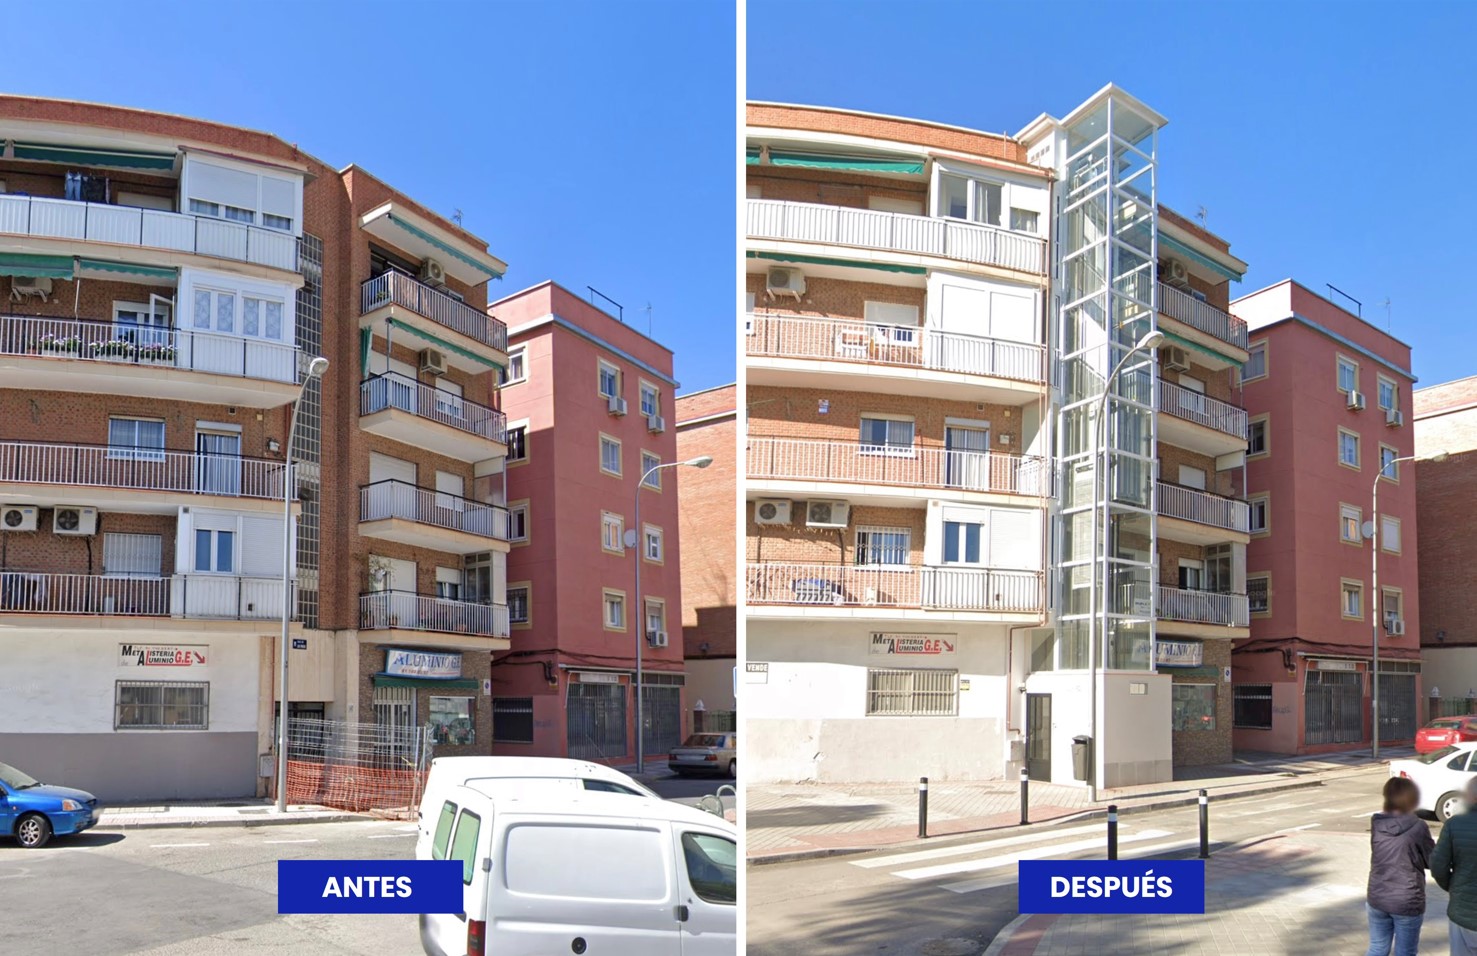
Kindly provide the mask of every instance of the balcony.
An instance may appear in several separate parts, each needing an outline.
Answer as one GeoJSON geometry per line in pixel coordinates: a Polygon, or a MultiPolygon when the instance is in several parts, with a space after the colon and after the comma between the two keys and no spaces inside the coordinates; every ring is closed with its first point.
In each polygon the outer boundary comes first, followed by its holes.
{"type": "Polygon", "coordinates": [[[768,563],[749,563],[746,574],[746,594],[749,605],[775,605],[806,609],[803,616],[815,616],[830,608],[847,617],[908,617],[907,611],[998,613],[1038,613],[1043,605],[1042,575],[1036,571],[949,567],[899,567],[768,563]]]}
{"type": "Polygon", "coordinates": [[[6,503],[101,507],[140,513],[174,513],[180,505],[206,505],[204,498],[230,498],[230,509],[280,513],[282,507],[284,463],[276,460],[126,446],[0,441],[0,496],[6,503]]]}
{"type": "Polygon", "coordinates": [[[187,575],[148,577],[132,577],[0,571],[0,612],[36,614],[182,618],[200,620],[280,620],[283,596],[283,579],[221,575],[187,575]]]}
{"type": "Polygon", "coordinates": [[[1235,540],[1246,541],[1249,530],[1249,513],[1247,502],[1196,489],[1161,481],[1157,485],[1157,512],[1160,518],[1156,531],[1160,537],[1194,544],[1214,544],[1235,540]]]}
{"type": "Polygon", "coordinates": [[[1158,282],[1158,309],[1160,313],[1216,340],[1245,351],[1248,346],[1248,330],[1244,321],[1197,298],[1193,295],[1162,282],[1158,282]]]}
{"type": "Polygon", "coordinates": [[[84,393],[142,396],[259,408],[274,408],[296,399],[301,381],[301,350],[278,342],[186,330],[118,325],[108,320],[0,315],[0,377],[7,387],[84,393]]]}
{"type": "Polygon", "coordinates": [[[826,487],[819,483],[841,483],[859,486],[882,486],[899,490],[878,497],[926,498],[940,491],[1040,496],[1049,493],[1051,474],[1047,460],[1041,457],[916,447],[905,449],[862,444],[855,442],[752,437],[747,440],[747,475],[752,482],[763,482],[760,491],[801,496],[811,493],[864,497],[870,493],[826,487]]]}
{"type": "Polygon", "coordinates": [[[404,591],[387,590],[360,594],[360,630],[397,632],[390,638],[396,642],[425,646],[457,646],[476,649],[506,649],[510,632],[509,609],[503,605],[484,604],[404,591]]]}
{"type": "Polygon", "coordinates": [[[1038,274],[1046,272],[1046,243],[1042,239],[991,226],[957,220],[819,204],[756,199],[747,199],[747,236],[754,238],[843,246],[884,251],[906,255],[912,264],[925,265],[919,257],[932,257],[1038,274]]]}
{"type": "Polygon", "coordinates": [[[498,548],[505,550],[510,534],[509,514],[506,508],[477,502],[456,495],[419,487],[399,480],[384,480],[361,487],[359,534],[366,536],[439,551],[464,554],[498,548]]]}
{"type": "Polygon", "coordinates": [[[923,328],[880,325],[853,319],[836,319],[764,313],[746,315],[746,347],[750,384],[775,385],[796,384],[797,375],[813,386],[828,381],[842,387],[875,389],[882,386],[899,394],[1016,404],[1039,397],[1046,378],[1045,349],[1040,345],[923,328]]]}
{"type": "Polygon", "coordinates": [[[51,198],[0,194],[0,233],[44,239],[76,240],[188,253],[249,263],[295,272],[297,268],[297,239],[293,234],[219,219],[150,209],[51,198]]]}
{"type": "Polygon", "coordinates": [[[448,294],[403,273],[389,272],[364,281],[361,285],[361,308],[360,329],[366,329],[388,320],[445,341],[456,348],[443,350],[449,365],[474,374],[487,371],[493,364],[506,364],[507,328],[504,323],[448,294]]]}
{"type": "Polygon", "coordinates": [[[506,416],[500,411],[418,382],[395,372],[373,376],[361,383],[360,425],[363,430],[465,462],[475,463],[506,454],[506,416]]]}
{"type": "Polygon", "coordinates": [[[1186,589],[1161,585],[1158,589],[1158,617],[1161,630],[1175,630],[1173,622],[1243,628],[1249,628],[1249,607],[1247,595],[1186,589]],[[1169,627],[1164,626],[1166,622],[1171,622],[1169,627]]]}
{"type": "Polygon", "coordinates": [[[1173,383],[1159,380],[1159,410],[1180,420],[1219,434],[1209,435],[1161,419],[1159,425],[1160,439],[1185,448],[1210,447],[1217,449],[1206,454],[1221,454],[1246,448],[1246,410],[1173,383]]]}

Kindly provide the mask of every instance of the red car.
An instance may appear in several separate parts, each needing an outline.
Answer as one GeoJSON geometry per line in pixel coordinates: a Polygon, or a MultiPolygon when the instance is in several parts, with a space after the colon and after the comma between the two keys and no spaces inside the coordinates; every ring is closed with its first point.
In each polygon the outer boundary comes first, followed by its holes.
{"type": "Polygon", "coordinates": [[[1477,741],[1477,716],[1439,718],[1432,721],[1418,731],[1415,740],[1415,750],[1422,755],[1450,745],[1477,741]]]}

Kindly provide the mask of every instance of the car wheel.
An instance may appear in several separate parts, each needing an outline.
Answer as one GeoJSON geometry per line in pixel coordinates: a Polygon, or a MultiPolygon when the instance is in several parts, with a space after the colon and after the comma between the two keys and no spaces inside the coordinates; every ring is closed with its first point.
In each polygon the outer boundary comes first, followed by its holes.
{"type": "Polygon", "coordinates": [[[52,834],[52,828],[48,820],[42,814],[32,813],[20,818],[15,827],[15,837],[21,847],[31,849],[43,847],[49,840],[52,834]]]}
{"type": "Polygon", "coordinates": [[[731,759],[728,764],[727,772],[727,776],[736,780],[736,759],[731,759]]]}
{"type": "Polygon", "coordinates": [[[1461,795],[1455,791],[1444,794],[1436,803],[1435,807],[1437,819],[1444,824],[1454,816],[1461,812],[1461,795]]]}

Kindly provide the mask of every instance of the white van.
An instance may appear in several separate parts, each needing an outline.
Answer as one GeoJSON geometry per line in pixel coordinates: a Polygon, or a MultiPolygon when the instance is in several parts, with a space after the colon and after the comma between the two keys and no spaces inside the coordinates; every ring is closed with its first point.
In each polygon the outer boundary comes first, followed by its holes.
{"type": "Polygon", "coordinates": [[[465,913],[420,916],[423,951],[431,956],[548,956],[565,953],[599,956],[736,956],[736,827],[718,817],[681,804],[605,792],[585,791],[572,781],[551,779],[533,782],[485,781],[450,790],[435,813],[431,848],[417,859],[453,859],[462,862],[465,913]]]}
{"type": "Polygon", "coordinates": [[[432,830],[447,794],[457,786],[483,780],[540,780],[555,779],[575,781],[585,790],[609,792],[660,799],[656,794],[626,774],[601,764],[573,759],[545,757],[497,757],[468,756],[436,758],[432,760],[418,815],[417,858],[428,858],[432,830]]]}

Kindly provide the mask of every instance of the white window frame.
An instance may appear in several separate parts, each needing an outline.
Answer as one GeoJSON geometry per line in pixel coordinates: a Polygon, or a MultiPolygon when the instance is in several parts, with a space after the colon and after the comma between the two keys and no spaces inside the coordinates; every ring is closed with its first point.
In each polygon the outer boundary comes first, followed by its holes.
{"type": "Polygon", "coordinates": [[[1352,620],[1363,620],[1363,593],[1364,587],[1362,581],[1351,579],[1340,579],[1340,609],[1342,618],[1352,620]],[[1348,598],[1351,593],[1355,595],[1357,606],[1354,613],[1350,613],[1348,605],[1348,598]]]}
{"type": "Polygon", "coordinates": [[[241,563],[241,535],[238,528],[224,529],[215,529],[195,528],[192,550],[191,574],[233,576],[238,574],[241,563]],[[215,566],[219,553],[219,541],[222,534],[230,535],[232,568],[222,569],[215,566]],[[209,543],[207,568],[200,568],[200,535],[208,536],[209,543]]]}
{"type": "Polygon", "coordinates": [[[1339,426],[1337,449],[1338,462],[1340,466],[1360,471],[1362,459],[1362,443],[1360,433],[1339,426]],[[1345,445],[1344,438],[1352,438],[1355,460],[1351,463],[1344,458],[1345,445]]]}
{"type": "Polygon", "coordinates": [[[1379,472],[1381,479],[1397,485],[1400,481],[1400,464],[1395,461],[1400,457],[1398,449],[1384,443],[1379,443],[1379,472]],[[1385,452],[1389,453],[1388,460],[1385,452]]]}
{"type": "Polygon", "coordinates": [[[1262,415],[1248,420],[1248,435],[1247,458],[1259,458],[1270,454],[1270,415],[1262,415]],[[1252,431],[1257,425],[1261,425],[1262,437],[1262,450],[1253,452],[1251,444],[1252,431]]]}
{"type": "Polygon", "coordinates": [[[621,396],[623,389],[622,375],[619,366],[602,359],[597,359],[597,391],[600,396],[607,399],[621,396]],[[607,391],[606,380],[607,372],[613,379],[613,391],[607,391]]]}
{"type": "Polygon", "coordinates": [[[853,540],[853,564],[859,568],[881,568],[894,569],[910,567],[910,559],[912,552],[911,529],[906,527],[858,525],[855,530],[853,540]],[[897,548],[878,548],[871,543],[871,536],[896,536],[900,537],[901,561],[893,562],[870,560],[874,555],[885,556],[888,551],[897,551],[897,548]]]}
{"type": "Polygon", "coordinates": [[[644,602],[643,625],[646,633],[667,631],[666,622],[666,603],[663,598],[645,597],[644,602]],[[655,618],[656,626],[651,626],[655,618]]]}
{"type": "Polygon", "coordinates": [[[529,459],[530,428],[527,420],[508,424],[506,431],[509,437],[508,446],[508,451],[505,461],[509,465],[526,463],[529,459]],[[514,456],[515,444],[511,439],[512,433],[518,430],[522,430],[521,455],[514,456]]]}
{"type": "Polygon", "coordinates": [[[163,576],[163,535],[157,534],[109,531],[103,534],[102,558],[103,562],[103,575],[109,577],[146,578],[156,579],[163,576]],[[122,552],[122,560],[126,567],[122,569],[108,561],[109,552],[115,549],[122,552]],[[140,570],[146,566],[152,566],[152,570],[140,570]]]}
{"type": "Polygon", "coordinates": [[[1377,405],[1381,410],[1399,409],[1399,387],[1397,382],[1381,374],[1377,374],[1377,405]],[[1383,394],[1387,386],[1390,391],[1391,401],[1387,405],[1383,400],[1383,394]]]}
{"type": "Polygon", "coordinates": [[[1269,347],[1266,339],[1249,343],[1248,350],[1248,361],[1242,367],[1241,379],[1243,383],[1262,379],[1268,376],[1269,370],[1269,347]],[[1259,353],[1261,357],[1261,371],[1256,374],[1246,375],[1246,366],[1251,364],[1251,358],[1259,353]]]}
{"type": "Polygon", "coordinates": [[[664,534],[662,528],[651,524],[644,524],[643,531],[642,553],[643,559],[649,563],[660,564],[664,563],[664,534]]]}
{"type": "Polygon", "coordinates": [[[616,477],[623,477],[623,452],[621,439],[600,432],[599,439],[599,469],[602,473],[616,477]],[[615,452],[615,465],[614,470],[606,466],[606,452],[607,446],[613,447],[615,452]]]}
{"type": "Polygon", "coordinates": [[[1359,391],[1360,367],[1358,362],[1339,353],[1336,357],[1336,384],[1339,392],[1346,394],[1352,391],[1359,391]],[[1344,373],[1346,369],[1351,370],[1350,377],[1352,384],[1346,385],[1344,373]]]}
{"type": "Polygon", "coordinates": [[[1381,551],[1393,554],[1401,554],[1403,550],[1402,520],[1396,516],[1386,515],[1380,515],[1379,544],[1381,551]],[[1391,528],[1393,531],[1394,547],[1389,546],[1392,537],[1391,528]]]}
{"type": "Polygon", "coordinates": [[[607,511],[601,511],[601,549],[607,553],[624,554],[624,519],[622,515],[607,511]]]}
{"type": "Polygon", "coordinates": [[[661,412],[661,396],[660,389],[655,385],[643,379],[639,381],[640,411],[643,416],[659,416],[661,412]],[[650,401],[648,408],[648,397],[650,401]]]}
{"type": "Polygon", "coordinates": [[[507,353],[508,357],[508,363],[503,375],[502,388],[526,382],[528,377],[527,356],[527,344],[522,345],[509,346],[507,353]]]}
{"type": "Polygon", "coordinates": [[[963,222],[1006,230],[1008,225],[1007,211],[1011,206],[1011,184],[1001,178],[995,178],[982,173],[955,168],[946,168],[936,163],[933,194],[932,213],[934,218],[963,222]],[[966,211],[963,217],[956,216],[944,211],[944,178],[961,180],[965,182],[966,211]],[[997,221],[989,221],[990,210],[987,202],[982,216],[980,207],[982,188],[992,187],[998,191],[998,207],[993,211],[997,221]]]}
{"type": "Polygon", "coordinates": [[[528,543],[531,535],[530,518],[530,502],[527,498],[508,504],[509,518],[509,537],[510,543],[517,544],[528,543]],[[520,516],[522,525],[522,534],[518,530],[520,516]]]}
{"type": "Polygon", "coordinates": [[[1339,522],[1338,533],[1340,541],[1346,544],[1362,547],[1362,507],[1346,503],[1340,503],[1339,510],[1339,522]],[[1355,537],[1351,539],[1345,532],[1349,521],[1353,522],[1355,537]]]}
{"type": "Polygon", "coordinates": [[[641,449],[641,463],[642,473],[645,477],[643,487],[658,491],[662,489],[661,476],[661,470],[653,470],[662,463],[660,455],[641,449]]]}
{"type": "Polygon", "coordinates": [[[909,458],[917,457],[917,425],[914,417],[902,415],[864,412],[859,415],[857,430],[858,455],[909,458]],[[885,440],[884,444],[874,444],[863,439],[863,431],[869,422],[882,422],[887,423],[885,440]],[[909,441],[906,446],[892,444],[892,428],[894,424],[907,425],[909,429],[909,441]]]}
{"type": "Polygon", "coordinates": [[[623,632],[627,630],[626,597],[625,592],[617,589],[606,588],[602,590],[602,621],[604,629],[623,632]],[[619,621],[615,621],[612,612],[613,607],[618,611],[619,621]]]}
{"type": "Polygon", "coordinates": [[[1257,494],[1248,497],[1248,528],[1250,534],[1262,534],[1270,532],[1270,494],[1257,494]],[[1258,509],[1260,505],[1262,522],[1258,527],[1254,519],[1258,509]]]}
{"type": "Polygon", "coordinates": [[[114,460],[121,460],[163,462],[166,458],[167,426],[166,420],[136,416],[119,416],[108,417],[108,450],[105,457],[114,460]],[[114,423],[128,422],[133,424],[134,442],[130,445],[115,444],[113,440],[113,429],[114,423]],[[140,435],[139,425],[145,423],[159,425],[159,446],[139,444],[140,435]]]}

